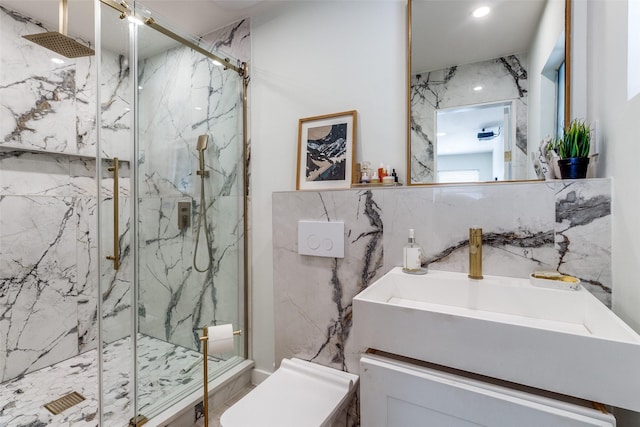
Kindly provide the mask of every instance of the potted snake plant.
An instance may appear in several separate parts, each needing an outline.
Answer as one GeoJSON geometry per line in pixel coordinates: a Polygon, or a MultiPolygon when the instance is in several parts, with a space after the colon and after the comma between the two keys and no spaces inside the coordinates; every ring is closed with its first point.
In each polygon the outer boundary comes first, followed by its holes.
{"type": "Polygon", "coordinates": [[[559,155],[558,164],[562,179],[568,179],[585,178],[589,162],[591,134],[590,126],[581,120],[575,119],[564,129],[562,137],[554,141],[550,146],[559,155]]]}

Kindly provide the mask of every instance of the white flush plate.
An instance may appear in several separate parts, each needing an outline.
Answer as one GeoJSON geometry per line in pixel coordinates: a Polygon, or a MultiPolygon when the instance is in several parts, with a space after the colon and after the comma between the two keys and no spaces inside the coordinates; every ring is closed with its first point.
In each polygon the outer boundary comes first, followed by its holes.
{"type": "Polygon", "coordinates": [[[302,255],[306,255],[337,258],[344,258],[344,222],[310,221],[298,221],[298,253],[302,255]]]}

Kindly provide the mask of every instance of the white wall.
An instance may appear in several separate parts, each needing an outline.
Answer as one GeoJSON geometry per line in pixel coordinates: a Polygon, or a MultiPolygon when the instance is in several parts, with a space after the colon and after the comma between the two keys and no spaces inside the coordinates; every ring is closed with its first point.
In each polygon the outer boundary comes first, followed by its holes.
{"type": "Polygon", "coordinates": [[[494,152],[499,151],[500,159],[500,167],[504,166],[504,150],[494,150],[495,151],[476,153],[469,153],[454,155],[442,155],[437,157],[437,162],[438,172],[442,171],[461,170],[479,170],[479,181],[492,181],[494,173],[494,152]]]}
{"type": "MultiPolygon", "coordinates": [[[[591,123],[598,119],[602,140],[599,176],[615,177],[613,207],[614,211],[613,260],[615,286],[613,297],[614,310],[636,330],[640,332],[640,281],[638,277],[637,265],[640,260],[640,225],[638,213],[640,206],[640,193],[637,188],[638,176],[637,160],[640,156],[640,95],[627,101],[627,1],[594,0],[589,2],[588,17],[588,116],[591,123]]],[[[640,31],[636,25],[635,31],[640,31]]]]}
{"type": "Polygon", "coordinates": [[[298,119],[354,109],[358,111],[356,161],[368,160],[377,165],[382,160],[397,170],[401,180],[406,182],[406,41],[406,4],[403,0],[327,1],[286,2],[265,14],[252,18],[251,105],[252,163],[251,189],[252,197],[252,297],[253,357],[258,371],[271,372],[274,360],[272,223],[271,212],[273,191],[295,190],[298,119]]]}
{"type": "MultiPolygon", "coordinates": [[[[391,163],[405,179],[405,161],[405,3],[390,1],[352,1],[310,2],[285,2],[277,9],[252,20],[252,178],[253,322],[253,357],[259,370],[271,371],[273,363],[273,290],[271,218],[271,192],[295,189],[295,176],[297,141],[297,122],[299,118],[353,109],[359,110],[357,160],[391,163]]],[[[636,158],[640,158],[640,120],[640,99],[626,100],[626,0],[574,0],[574,7],[573,60],[573,116],[599,121],[603,141],[598,176],[614,177],[613,226],[614,311],[640,332],[640,284],[635,266],[640,258],[640,226],[637,213],[640,209],[640,194],[637,190],[636,158]]]]}
{"type": "MultiPolygon", "coordinates": [[[[640,333],[640,281],[637,267],[640,260],[640,224],[638,220],[640,208],[640,192],[638,188],[638,161],[640,154],[640,96],[627,100],[627,0],[589,0],[586,13],[587,33],[586,47],[587,57],[586,79],[587,83],[587,117],[590,122],[598,121],[602,142],[600,153],[598,176],[614,177],[612,252],[612,260],[614,288],[613,295],[613,310],[624,320],[640,333]]],[[[617,413],[619,427],[640,425],[640,413],[617,413]]],[[[636,25],[630,30],[638,32],[640,28],[636,25]]],[[[584,1],[580,1],[580,6],[584,7],[584,1]]]]}

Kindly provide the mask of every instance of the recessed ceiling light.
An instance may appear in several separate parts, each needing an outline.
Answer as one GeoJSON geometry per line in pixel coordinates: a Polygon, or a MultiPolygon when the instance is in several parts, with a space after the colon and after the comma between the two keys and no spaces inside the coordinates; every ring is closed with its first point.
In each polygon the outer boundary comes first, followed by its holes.
{"type": "Polygon", "coordinates": [[[193,108],[197,111],[201,111],[202,109],[202,107],[197,106],[193,108]]]}
{"type": "Polygon", "coordinates": [[[56,57],[52,58],[51,57],[51,61],[57,64],[63,64],[65,61],[59,58],[54,58],[56,57]]]}
{"type": "Polygon", "coordinates": [[[486,6],[483,6],[478,8],[473,11],[472,16],[476,18],[480,18],[485,16],[490,13],[490,8],[486,6]]]}
{"type": "Polygon", "coordinates": [[[439,137],[444,136],[447,134],[444,132],[438,132],[436,135],[439,137]]]}
{"type": "Polygon", "coordinates": [[[481,86],[477,86],[472,89],[475,91],[480,91],[484,88],[481,86]]]}

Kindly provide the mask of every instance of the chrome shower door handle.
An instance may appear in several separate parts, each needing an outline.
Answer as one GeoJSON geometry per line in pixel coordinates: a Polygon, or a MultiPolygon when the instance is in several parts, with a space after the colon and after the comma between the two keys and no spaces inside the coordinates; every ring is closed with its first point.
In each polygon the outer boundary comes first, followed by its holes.
{"type": "Polygon", "coordinates": [[[119,159],[115,156],[113,159],[113,166],[108,168],[109,171],[114,173],[113,184],[113,213],[114,217],[113,230],[113,256],[106,256],[106,259],[113,261],[114,270],[118,270],[120,265],[119,246],[119,183],[118,179],[119,175],[119,159]]]}

